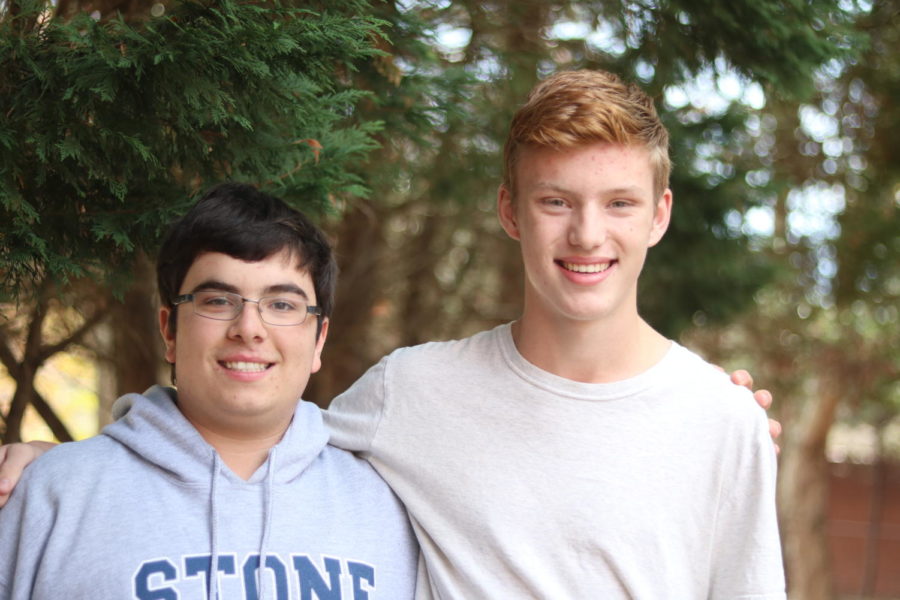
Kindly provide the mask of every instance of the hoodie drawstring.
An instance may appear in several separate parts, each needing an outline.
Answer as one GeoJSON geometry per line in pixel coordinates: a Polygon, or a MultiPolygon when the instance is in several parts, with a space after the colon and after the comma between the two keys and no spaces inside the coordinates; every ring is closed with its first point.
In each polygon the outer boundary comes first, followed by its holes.
{"type": "Polygon", "coordinates": [[[259,568],[257,572],[258,580],[259,600],[265,600],[265,583],[267,579],[263,575],[263,571],[266,565],[266,553],[272,518],[273,506],[273,482],[274,465],[276,458],[277,448],[273,447],[270,451],[267,466],[264,491],[264,501],[263,530],[260,543],[259,556],[259,568]]]}
{"type": "Polygon", "coordinates": [[[208,585],[208,600],[217,600],[218,594],[218,526],[217,498],[218,476],[221,466],[221,460],[217,452],[213,452],[214,457],[212,475],[210,498],[210,537],[211,555],[208,585]]]}

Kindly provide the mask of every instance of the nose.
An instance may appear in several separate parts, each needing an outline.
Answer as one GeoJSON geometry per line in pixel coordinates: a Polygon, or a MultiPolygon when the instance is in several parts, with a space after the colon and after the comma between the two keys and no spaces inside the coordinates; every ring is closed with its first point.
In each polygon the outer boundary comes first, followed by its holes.
{"type": "Polygon", "coordinates": [[[264,339],[267,335],[268,331],[261,317],[258,303],[247,301],[245,300],[241,311],[235,319],[229,324],[229,336],[235,338],[239,338],[245,341],[258,340],[264,339]]]}
{"type": "Polygon", "coordinates": [[[577,210],[573,210],[568,235],[568,242],[573,246],[585,249],[593,249],[603,244],[607,237],[607,225],[601,212],[591,207],[582,207],[577,210]]]}

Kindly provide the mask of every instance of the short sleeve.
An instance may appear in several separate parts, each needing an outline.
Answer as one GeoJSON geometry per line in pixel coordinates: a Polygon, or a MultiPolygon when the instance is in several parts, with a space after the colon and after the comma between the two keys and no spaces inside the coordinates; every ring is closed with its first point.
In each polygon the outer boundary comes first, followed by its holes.
{"type": "Polygon", "coordinates": [[[773,443],[768,433],[767,421],[763,412],[754,405],[752,417],[745,414],[752,422],[740,424],[738,436],[741,441],[731,459],[729,470],[734,475],[718,511],[713,551],[713,577],[710,597],[746,600],[783,600],[785,596],[785,585],[776,507],[776,476],[777,466],[773,443]]]}
{"type": "Polygon", "coordinates": [[[384,412],[385,378],[389,357],[384,357],[380,362],[372,367],[346,391],[335,398],[327,410],[323,411],[323,418],[330,435],[330,444],[352,452],[367,454],[371,449],[384,412]]]}

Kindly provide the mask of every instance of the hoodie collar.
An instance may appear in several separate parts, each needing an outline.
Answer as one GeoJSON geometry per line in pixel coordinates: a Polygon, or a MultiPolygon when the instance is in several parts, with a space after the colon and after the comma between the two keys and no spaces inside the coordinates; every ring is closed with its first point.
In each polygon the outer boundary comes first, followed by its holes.
{"type": "MultiPolygon", "coordinates": [[[[214,461],[215,449],[209,445],[177,408],[177,391],[171,387],[153,386],[142,394],[128,394],[119,398],[113,406],[113,415],[116,421],[104,428],[102,433],[114,439],[183,482],[209,484],[210,469],[214,461]]],[[[327,443],[328,437],[319,409],[314,404],[299,400],[291,423],[281,440],[276,446],[278,454],[277,469],[270,469],[264,463],[246,483],[223,464],[222,474],[235,483],[255,484],[264,481],[269,474],[274,485],[287,483],[298,477],[321,452],[327,443]]]]}

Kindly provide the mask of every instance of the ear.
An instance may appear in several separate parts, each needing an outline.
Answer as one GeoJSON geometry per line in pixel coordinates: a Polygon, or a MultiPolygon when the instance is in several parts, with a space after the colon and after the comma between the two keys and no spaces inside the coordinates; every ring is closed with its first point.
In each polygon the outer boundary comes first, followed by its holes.
{"type": "Polygon", "coordinates": [[[517,223],[516,208],[514,204],[511,191],[503,184],[498,188],[497,207],[498,217],[502,227],[511,238],[515,240],[520,239],[519,231],[517,223]]]}
{"type": "Polygon", "coordinates": [[[170,329],[169,322],[169,317],[173,309],[164,307],[159,310],[159,323],[160,331],[166,347],[165,356],[165,360],[171,364],[175,364],[175,333],[170,329]]]}
{"type": "Polygon", "coordinates": [[[329,326],[329,320],[326,316],[323,320],[322,326],[317,339],[316,342],[311,371],[311,373],[317,373],[321,368],[321,354],[327,337],[329,326]]]}
{"type": "Polygon", "coordinates": [[[654,211],[652,226],[649,238],[648,247],[655,246],[663,237],[669,225],[673,202],[673,196],[670,189],[666,189],[657,202],[654,211]]]}

